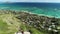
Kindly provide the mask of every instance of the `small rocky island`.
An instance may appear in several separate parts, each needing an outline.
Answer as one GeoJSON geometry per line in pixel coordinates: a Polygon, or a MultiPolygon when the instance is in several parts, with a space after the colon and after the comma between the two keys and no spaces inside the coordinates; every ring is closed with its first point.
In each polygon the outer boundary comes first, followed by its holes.
{"type": "MultiPolygon", "coordinates": [[[[18,11],[20,12],[8,10],[0,10],[0,20],[3,20],[5,22],[9,25],[9,27],[7,26],[5,27],[8,27],[8,31],[6,34],[7,34],[11,33],[13,34],[14,32],[18,32],[16,31],[20,32],[21,30],[26,31],[28,31],[32,34],[60,34],[60,18],[51,17],[45,16],[34,14],[27,12],[26,12],[18,11]],[[13,33],[12,33],[12,32],[13,32],[13,33]]],[[[0,21],[0,22],[1,22],[2,21],[0,21]]],[[[6,29],[5,28],[5,30],[6,30],[6,29]]]]}

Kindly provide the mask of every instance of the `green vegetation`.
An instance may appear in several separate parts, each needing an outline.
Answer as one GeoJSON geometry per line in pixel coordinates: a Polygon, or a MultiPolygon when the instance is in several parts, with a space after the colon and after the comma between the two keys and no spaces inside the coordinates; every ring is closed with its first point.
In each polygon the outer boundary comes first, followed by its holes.
{"type": "Polygon", "coordinates": [[[7,23],[2,21],[1,19],[0,21],[0,34],[7,34],[8,28],[8,27],[7,23]]]}
{"type": "Polygon", "coordinates": [[[37,30],[37,29],[32,27],[30,30],[32,31],[32,34],[44,34],[44,33],[37,30]]]}
{"type": "Polygon", "coordinates": [[[14,34],[17,30],[18,32],[18,28],[20,24],[19,25],[18,19],[15,18],[14,15],[10,14],[1,14],[0,17],[0,34],[14,34]]]}
{"type": "Polygon", "coordinates": [[[46,34],[42,32],[41,32],[35,28],[31,27],[28,27],[29,29],[32,33],[33,34],[46,34]]]}
{"type": "Polygon", "coordinates": [[[26,31],[27,30],[26,25],[22,24],[21,23],[20,28],[24,31],[26,31]]]}

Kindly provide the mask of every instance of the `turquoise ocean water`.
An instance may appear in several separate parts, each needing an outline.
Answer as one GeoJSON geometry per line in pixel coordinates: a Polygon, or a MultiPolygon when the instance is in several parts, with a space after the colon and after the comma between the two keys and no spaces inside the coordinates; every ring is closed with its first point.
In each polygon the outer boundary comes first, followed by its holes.
{"type": "Polygon", "coordinates": [[[60,3],[0,3],[0,11],[1,9],[8,10],[14,10],[19,11],[23,10],[29,12],[42,15],[48,16],[52,16],[58,18],[60,18],[60,3]]]}

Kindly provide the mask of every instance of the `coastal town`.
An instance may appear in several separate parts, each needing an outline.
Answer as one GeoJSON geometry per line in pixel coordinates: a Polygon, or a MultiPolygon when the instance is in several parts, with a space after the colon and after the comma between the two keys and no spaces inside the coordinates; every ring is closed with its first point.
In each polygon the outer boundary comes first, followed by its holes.
{"type": "Polygon", "coordinates": [[[48,34],[58,34],[60,31],[59,32],[60,28],[60,22],[59,24],[60,20],[60,19],[53,17],[40,16],[35,14],[32,14],[24,12],[20,12],[17,14],[19,14],[17,18],[20,19],[20,20],[28,25],[34,26],[33,27],[38,29],[38,30],[42,31],[46,30],[45,31],[50,33],[48,34]]]}

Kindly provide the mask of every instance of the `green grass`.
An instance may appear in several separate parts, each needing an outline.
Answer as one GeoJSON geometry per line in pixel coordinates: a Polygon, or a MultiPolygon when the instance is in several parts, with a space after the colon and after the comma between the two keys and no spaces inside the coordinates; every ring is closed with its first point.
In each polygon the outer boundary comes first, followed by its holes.
{"type": "Polygon", "coordinates": [[[17,19],[16,19],[12,19],[16,17],[12,17],[13,15],[11,17],[11,14],[2,14],[4,15],[0,15],[0,34],[14,34],[17,30],[17,26],[19,23],[18,24],[17,19]],[[13,20],[13,23],[12,25],[11,23],[12,21],[11,20],[13,20]],[[11,22],[7,22],[7,21],[11,21],[11,22]],[[9,20],[7,19],[10,18],[9,20]]]}
{"type": "Polygon", "coordinates": [[[32,34],[43,34],[43,33],[34,28],[29,29],[32,31],[32,34]]]}
{"type": "Polygon", "coordinates": [[[6,23],[1,20],[0,21],[0,34],[7,34],[8,28],[8,27],[7,23],[6,23]]]}

